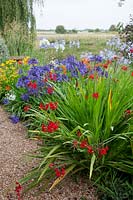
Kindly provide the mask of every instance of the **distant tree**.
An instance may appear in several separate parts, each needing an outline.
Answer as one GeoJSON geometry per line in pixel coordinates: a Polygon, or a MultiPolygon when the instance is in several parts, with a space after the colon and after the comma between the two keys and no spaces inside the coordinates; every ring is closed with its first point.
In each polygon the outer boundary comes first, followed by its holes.
{"type": "Polygon", "coordinates": [[[63,25],[58,25],[55,30],[55,32],[61,34],[65,34],[66,32],[66,30],[63,25]]]}
{"type": "Polygon", "coordinates": [[[116,31],[117,29],[115,25],[111,25],[109,29],[109,31],[116,31]]]}
{"type": "Polygon", "coordinates": [[[72,33],[76,33],[79,32],[75,29],[72,29],[71,31],[72,33]]]}
{"type": "Polygon", "coordinates": [[[97,28],[93,31],[98,32],[100,32],[100,30],[101,29],[97,28]]]}
{"type": "Polygon", "coordinates": [[[94,32],[94,29],[88,29],[88,32],[94,32]]]}

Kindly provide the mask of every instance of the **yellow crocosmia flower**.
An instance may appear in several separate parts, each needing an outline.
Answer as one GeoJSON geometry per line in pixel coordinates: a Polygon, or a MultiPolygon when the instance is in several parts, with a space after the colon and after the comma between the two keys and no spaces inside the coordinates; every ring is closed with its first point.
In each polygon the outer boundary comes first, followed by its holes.
{"type": "Polygon", "coordinates": [[[8,59],[6,62],[7,65],[11,63],[10,62],[8,59]]]}
{"type": "Polygon", "coordinates": [[[5,65],[5,63],[1,63],[0,66],[4,67],[5,65]]]}
{"type": "Polygon", "coordinates": [[[26,57],[21,61],[25,64],[27,64],[30,57],[26,57]]]}
{"type": "Polygon", "coordinates": [[[108,100],[108,104],[111,112],[112,108],[112,92],[111,88],[109,93],[108,100]]]}

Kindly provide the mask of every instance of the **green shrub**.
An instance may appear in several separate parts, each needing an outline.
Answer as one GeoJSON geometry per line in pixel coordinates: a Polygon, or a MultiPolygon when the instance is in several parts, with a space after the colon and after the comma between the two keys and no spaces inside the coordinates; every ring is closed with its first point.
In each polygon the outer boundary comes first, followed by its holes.
{"type": "Polygon", "coordinates": [[[9,25],[5,26],[4,35],[5,40],[9,50],[11,56],[18,56],[25,55],[27,51],[31,53],[34,45],[32,38],[32,34],[31,36],[26,32],[24,27],[23,24],[19,23],[15,21],[11,23],[9,27],[9,25]]]}
{"type": "Polygon", "coordinates": [[[1,36],[0,39],[0,63],[7,59],[9,56],[9,54],[7,46],[5,43],[3,38],[1,36]]]}

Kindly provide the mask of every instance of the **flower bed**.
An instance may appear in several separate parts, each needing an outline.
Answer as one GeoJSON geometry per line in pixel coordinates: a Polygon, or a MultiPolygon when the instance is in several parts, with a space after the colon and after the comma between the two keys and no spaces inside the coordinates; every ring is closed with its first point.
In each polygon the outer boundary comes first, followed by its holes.
{"type": "Polygon", "coordinates": [[[38,168],[33,169],[27,176],[20,181],[21,185],[26,182],[29,189],[43,182],[43,187],[47,186],[47,181],[52,183],[50,190],[58,184],[69,173],[73,174],[82,171],[91,179],[97,180],[101,173],[105,173],[109,170],[113,168],[128,174],[133,174],[132,167],[132,158],[133,146],[132,142],[133,126],[132,113],[133,115],[133,72],[130,66],[116,63],[116,58],[109,60],[102,59],[102,56],[95,56],[83,59],[79,62],[74,56],[70,56],[65,59],[60,61],[56,60],[52,63],[45,66],[39,66],[37,59],[29,59],[27,65],[22,61],[19,65],[19,72],[16,77],[7,82],[3,79],[1,92],[1,100],[6,106],[7,110],[12,113],[11,119],[13,123],[17,123],[20,119],[25,121],[28,131],[29,137],[39,138],[43,143],[34,156],[41,160],[38,168]]]}

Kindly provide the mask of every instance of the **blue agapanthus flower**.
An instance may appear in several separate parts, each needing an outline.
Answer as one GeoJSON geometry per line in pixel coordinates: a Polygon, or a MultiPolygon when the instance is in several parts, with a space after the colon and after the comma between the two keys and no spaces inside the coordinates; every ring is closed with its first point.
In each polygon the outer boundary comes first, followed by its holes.
{"type": "Polygon", "coordinates": [[[28,101],[29,99],[29,94],[26,93],[21,95],[21,99],[24,101],[28,101]]]}
{"type": "Polygon", "coordinates": [[[14,115],[10,116],[9,118],[13,124],[15,124],[19,122],[19,117],[14,115]]]}
{"type": "Polygon", "coordinates": [[[8,105],[9,103],[9,99],[5,98],[2,100],[2,102],[4,105],[8,105]]]}
{"type": "Polygon", "coordinates": [[[29,65],[33,65],[38,64],[38,60],[34,58],[31,58],[28,62],[29,65]]]}

